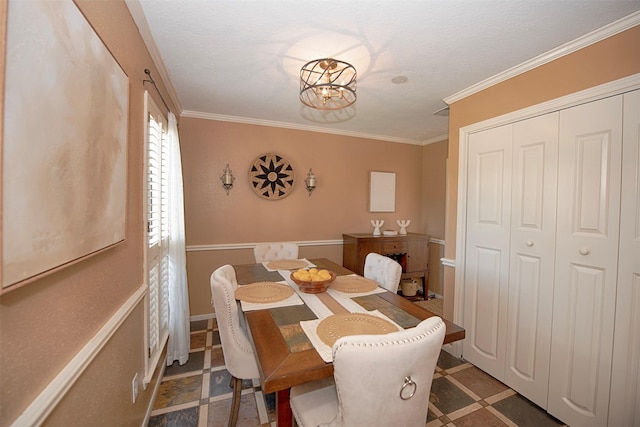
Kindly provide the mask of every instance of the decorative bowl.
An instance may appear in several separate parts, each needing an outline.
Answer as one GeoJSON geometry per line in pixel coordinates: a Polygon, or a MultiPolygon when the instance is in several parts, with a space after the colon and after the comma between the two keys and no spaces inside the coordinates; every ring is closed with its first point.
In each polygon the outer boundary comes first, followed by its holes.
{"type": "Polygon", "coordinates": [[[335,272],[329,271],[331,278],[326,280],[320,281],[302,281],[294,277],[293,274],[296,272],[291,272],[291,280],[299,286],[300,291],[307,293],[319,293],[326,292],[329,284],[335,280],[336,276],[335,272]]]}

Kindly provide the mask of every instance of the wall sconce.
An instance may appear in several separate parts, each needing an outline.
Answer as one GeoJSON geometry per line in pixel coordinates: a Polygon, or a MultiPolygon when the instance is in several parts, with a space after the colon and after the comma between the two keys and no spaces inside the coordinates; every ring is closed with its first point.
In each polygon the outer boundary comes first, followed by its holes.
{"type": "Polygon", "coordinates": [[[305,180],[304,181],[306,185],[306,188],[310,196],[313,191],[315,190],[316,186],[316,178],[311,168],[310,169],[305,180]]]}
{"type": "Polygon", "coordinates": [[[220,178],[222,182],[223,187],[226,191],[227,195],[228,195],[230,190],[233,186],[233,183],[235,179],[230,168],[228,163],[227,163],[222,175],[220,178]]]}

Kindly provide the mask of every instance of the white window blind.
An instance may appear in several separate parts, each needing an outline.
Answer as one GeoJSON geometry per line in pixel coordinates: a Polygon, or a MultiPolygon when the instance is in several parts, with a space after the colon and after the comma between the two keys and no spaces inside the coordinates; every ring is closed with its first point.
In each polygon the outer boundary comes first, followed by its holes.
{"type": "Polygon", "coordinates": [[[146,197],[145,221],[147,235],[145,252],[146,262],[146,276],[148,285],[146,323],[146,340],[147,354],[144,380],[145,384],[150,381],[168,336],[169,307],[168,300],[169,262],[168,258],[169,232],[168,209],[169,196],[168,191],[168,178],[169,164],[167,138],[167,121],[149,95],[145,91],[145,109],[147,120],[145,132],[146,138],[146,197]]]}

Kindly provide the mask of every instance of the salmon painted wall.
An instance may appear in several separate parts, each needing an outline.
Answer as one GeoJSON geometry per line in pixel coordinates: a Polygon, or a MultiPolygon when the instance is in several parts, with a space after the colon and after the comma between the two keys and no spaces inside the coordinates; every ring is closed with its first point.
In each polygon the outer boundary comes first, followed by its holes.
{"type": "MultiPolygon", "coordinates": [[[[424,146],[423,153],[423,178],[422,211],[426,232],[433,238],[444,242],[445,230],[446,198],[446,182],[448,139],[424,146]]],[[[431,242],[429,250],[429,272],[428,283],[429,291],[442,296],[444,291],[444,268],[440,260],[444,255],[444,244],[431,242]]]]}
{"type": "MultiPolygon", "coordinates": [[[[446,258],[455,259],[456,250],[458,173],[459,149],[459,132],[462,127],[538,104],[628,76],[640,73],[640,25],[625,31],[503,82],[454,103],[450,104],[449,141],[449,167],[447,172],[448,188],[447,193],[446,228],[445,233],[447,245],[445,251],[446,258]]],[[[447,318],[453,318],[453,306],[455,273],[453,268],[445,268],[445,302],[444,313],[447,318]]]]}
{"type": "Polygon", "coordinates": [[[342,264],[342,247],[334,242],[342,239],[342,232],[373,232],[370,219],[385,219],[384,227],[397,230],[396,219],[411,219],[409,231],[424,232],[422,213],[422,146],[396,143],[322,133],[183,117],[181,121],[180,132],[184,176],[187,258],[191,316],[211,313],[209,278],[214,269],[226,263],[253,263],[252,249],[223,249],[219,245],[238,245],[272,241],[321,242],[310,246],[300,246],[300,257],[325,257],[342,264]],[[287,159],[294,168],[296,179],[292,192],[285,198],[273,201],[258,197],[250,187],[248,178],[249,168],[256,157],[267,152],[278,153],[287,159]],[[368,211],[369,171],[396,172],[396,211],[392,213],[372,213],[368,211]],[[228,162],[237,180],[228,196],[221,185],[220,175],[228,162]],[[309,196],[304,186],[304,180],[310,167],[318,178],[317,189],[309,196]],[[193,246],[213,246],[211,250],[194,251],[193,246]]]}
{"type": "MultiPolygon", "coordinates": [[[[10,425],[95,335],[143,284],[143,131],[145,124],[143,109],[144,69],[149,67],[163,92],[162,82],[132,18],[123,0],[105,1],[77,0],[76,4],[129,77],[129,92],[127,193],[122,195],[127,198],[126,225],[126,240],[117,246],[0,296],[0,425],[10,425]]],[[[46,420],[44,425],[140,426],[150,403],[154,386],[153,381],[145,391],[140,385],[138,400],[132,405],[131,383],[134,373],[144,377],[144,316],[143,301],[139,302],[80,375],[46,420]]],[[[0,16],[2,23],[2,49],[0,56],[4,58],[6,14],[0,16]]],[[[0,67],[0,76],[4,77],[4,67],[0,67]]],[[[161,100],[151,91],[159,105],[161,100]]],[[[0,1],[2,10],[8,4],[0,1]]],[[[169,99],[165,90],[164,97],[169,99]]]]}
{"type": "Polygon", "coordinates": [[[432,238],[443,240],[445,236],[446,190],[446,162],[448,147],[448,140],[444,140],[424,146],[423,151],[423,176],[422,211],[425,229],[432,238]]]}

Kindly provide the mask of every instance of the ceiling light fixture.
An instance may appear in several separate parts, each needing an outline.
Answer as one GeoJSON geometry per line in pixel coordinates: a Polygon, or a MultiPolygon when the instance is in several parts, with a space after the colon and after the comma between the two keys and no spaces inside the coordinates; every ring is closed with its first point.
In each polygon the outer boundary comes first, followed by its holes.
{"type": "Polygon", "coordinates": [[[300,99],[302,103],[312,108],[323,110],[335,110],[345,108],[353,104],[356,100],[356,83],[357,73],[355,68],[350,64],[339,60],[327,58],[307,62],[302,68],[300,74],[300,99]]]}

